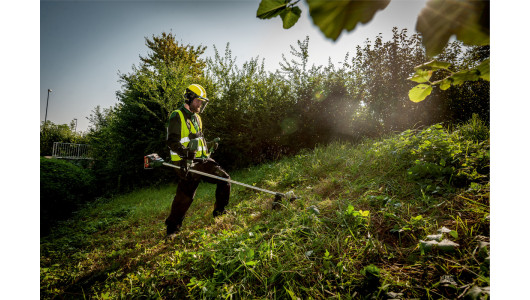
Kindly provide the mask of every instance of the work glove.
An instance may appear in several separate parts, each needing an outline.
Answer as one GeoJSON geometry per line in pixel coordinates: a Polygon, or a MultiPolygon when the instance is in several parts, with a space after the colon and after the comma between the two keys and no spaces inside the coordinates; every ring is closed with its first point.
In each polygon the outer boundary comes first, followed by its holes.
{"type": "Polygon", "coordinates": [[[193,151],[188,149],[188,151],[186,151],[186,156],[184,158],[188,160],[193,160],[195,158],[196,154],[197,151],[193,151]]]}
{"type": "Polygon", "coordinates": [[[210,153],[213,154],[216,149],[217,151],[217,149],[219,145],[220,138],[218,137],[213,140],[214,141],[207,142],[207,147],[210,153]]]}
{"type": "Polygon", "coordinates": [[[192,168],[193,164],[193,160],[187,159],[182,159],[180,163],[180,167],[184,173],[184,174],[186,177],[188,173],[191,168],[192,168]]]}
{"type": "Polygon", "coordinates": [[[183,155],[180,165],[186,176],[188,173],[190,168],[192,167],[193,163],[193,159],[195,158],[196,152],[189,149],[188,148],[184,157],[183,155]]]}

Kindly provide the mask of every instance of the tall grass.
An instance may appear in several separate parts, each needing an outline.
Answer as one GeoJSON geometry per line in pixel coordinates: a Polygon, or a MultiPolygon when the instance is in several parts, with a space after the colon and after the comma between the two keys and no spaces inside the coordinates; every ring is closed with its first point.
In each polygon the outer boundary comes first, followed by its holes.
{"type": "Polygon", "coordinates": [[[480,126],[476,121],[450,132],[437,124],[422,131],[408,131],[376,140],[365,140],[356,145],[337,142],[285,159],[232,173],[232,179],[281,192],[294,191],[299,199],[281,202],[281,209],[271,210],[273,197],[234,185],[227,214],[215,219],[211,217],[214,199],[214,185],[201,185],[177,239],[170,242],[164,240],[164,221],[174,194],[175,186],[145,189],[110,199],[102,199],[78,212],[75,218],[65,222],[41,242],[41,297],[149,298],[296,299],[411,298],[461,298],[472,289],[487,296],[489,278],[489,140],[470,138],[461,128],[480,126]]]}

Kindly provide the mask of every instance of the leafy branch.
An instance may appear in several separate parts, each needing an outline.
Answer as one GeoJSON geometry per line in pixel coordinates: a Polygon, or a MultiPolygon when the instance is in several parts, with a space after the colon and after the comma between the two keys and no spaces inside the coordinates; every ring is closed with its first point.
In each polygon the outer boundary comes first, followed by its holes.
{"type": "Polygon", "coordinates": [[[257,13],[257,17],[261,19],[270,19],[275,17],[279,15],[282,19],[283,23],[283,28],[288,29],[295,25],[301,15],[301,9],[296,5],[300,0],[294,1],[296,2],[290,4],[291,0],[262,0],[259,6],[257,13]]]}
{"type": "Polygon", "coordinates": [[[477,81],[481,79],[488,81],[490,80],[490,59],[488,58],[475,68],[463,70],[456,72],[450,71],[451,64],[446,62],[438,61],[434,60],[416,67],[415,68],[415,73],[408,79],[418,83],[420,83],[409,91],[409,99],[414,102],[421,102],[428,96],[431,94],[433,86],[438,85],[441,90],[446,90],[452,86],[462,85],[465,81],[477,81]],[[439,80],[431,81],[431,78],[434,72],[444,72],[449,74],[449,75],[439,80]]]}

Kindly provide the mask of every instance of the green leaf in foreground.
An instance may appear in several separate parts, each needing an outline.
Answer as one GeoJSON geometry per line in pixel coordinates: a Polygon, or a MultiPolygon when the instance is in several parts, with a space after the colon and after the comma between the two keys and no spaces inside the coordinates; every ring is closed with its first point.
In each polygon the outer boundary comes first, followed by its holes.
{"type": "Polygon", "coordinates": [[[415,73],[409,80],[419,83],[423,83],[428,82],[432,75],[433,71],[424,70],[422,69],[417,69],[415,73]]]}
{"type": "Polygon", "coordinates": [[[432,90],[431,86],[427,84],[420,84],[412,88],[409,92],[409,99],[414,102],[420,102],[424,100],[427,96],[431,94],[432,90]]]}
{"type": "Polygon", "coordinates": [[[448,78],[441,80],[439,84],[440,89],[442,90],[446,90],[451,87],[451,80],[448,78]]]}
{"type": "Polygon", "coordinates": [[[451,65],[450,63],[441,61],[431,60],[433,61],[430,61],[421,65],[417,66],[414,68],[415,70],[422,69],[429,69],[434,71],[437,70],[444,69],[448,70],[451,65]]]}
{"type": "Polygon", "coordinates": [[[469,45],[484,45],[489,44],[489,1],[461,0],[429,0],[421,11],[416,24],[416,30],[422,34],[423,38],[423,42],[426,48],[427,55],[434,56],[442,52],[449,40],[450,36],[456,35],[457,39],[469,45]]]}
{"type": "Polygon", "coordinates": [[[490,81],[490,60],[489,58],[485,60],[477,67],[477,69],[480,73],[479,75],[481,79],[485,80],[490,81]]]}
{"type": "Polygon", "coordinates": [[[269,19],[277,16],[281,14],[286,9],[287,5],[286,1],[280,0],[262,0],[258,8],[256,16],[261,19],[269,19]]]}
{"type": "Polygon", "coordinates": [[[284,29],[288,29],[295,25],[301,15],[302,10],[298,7],[290,7],[286,9],[280,14],[283,22],[283,27],[284,29]]]}
{"type": "MultiPolygon", "coordinates": [[[[461,85],[467,81],[477,81],[480,79],[490,81],[490,61],[489,58],[482,62],[479,66],[473,69],[463,70],[453,73],[448,69],[451,65],[450,63],[433,60],[429,62],[415,67],[415,72],[413,76],[407,79],[419,83],[428,83],[433,73],[439,70],[445,70],[452,74],[448,76],[438,81],[430,82],[431,86],[438,85],[441,90],[447,90],[453,85],[461,85]]],[[[428,92],[422,87],[418,86],[410,90],[409,95],[410,100],[416,102],[424,100],[423,96],[423,92],[428,92]],[[417,87],[417,90],[413,92],[417,87]]]]}
{"type": "Polygon", "coordinates": [[[450,76],[453,85],[460,85],[467,81],[477,81],[479,78],[478,71],[474,69],[470,69],[472,70],[463,70],[456,73],[450,76]]]}
{"type": "Polygon", "coordinates": [[[339,1],[317,0],[307,0],[309,7],[310,14],[314,24],[318,26],[325,36],[335,41],[340,35],[343,30],[352,31],[359,22],[363,24],[368,23],[374,16],[377,11],[383,9],[389,4],[390,0],[374,1],[367,1],[349,0],[339,1]]]}

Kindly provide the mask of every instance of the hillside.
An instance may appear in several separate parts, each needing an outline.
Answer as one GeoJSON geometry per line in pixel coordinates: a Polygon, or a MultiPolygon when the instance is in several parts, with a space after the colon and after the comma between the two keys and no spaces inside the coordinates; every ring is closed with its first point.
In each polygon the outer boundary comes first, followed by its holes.
{"type": "Polygon", "coordinates": [[[489,297],[489,129],[478,120],[474,119],[451,131],[437,124],[421,131],[412,130],[375,140],[365,140],[358,144],[334,143],[275,162],[231,173],[234,180],[281,192],[293,190],[300,199],[282,203],[281,209],[271,210],[273,196],[233,185],[228,214],[215,219],[211,217],[215,186],[202,183],[176,241],[164,241],[164,220],[169,210],[176,186],[158,186],[107,199],[98,199],[55,228],[50,235],[41,240],[41,298],[138,298],[307,299],[330,299],[373,298],[382,299],[489,297]]]}

